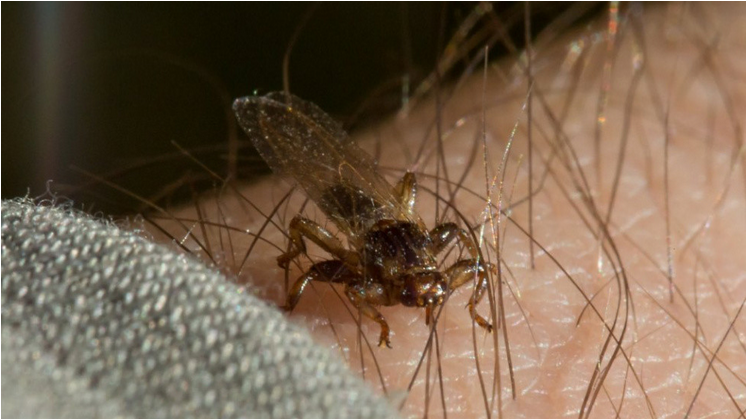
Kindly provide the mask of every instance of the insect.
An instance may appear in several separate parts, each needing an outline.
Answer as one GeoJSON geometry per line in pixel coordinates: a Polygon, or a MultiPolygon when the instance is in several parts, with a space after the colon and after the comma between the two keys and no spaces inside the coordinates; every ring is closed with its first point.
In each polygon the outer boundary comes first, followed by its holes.
{"type": "Polygon", "coordinates": [[[492,325],[476,312],[476,306],[485,294],[489,271],[494,271],[494,266],[479,260],[477,246],[467,232],[453,223],[443,223],[428,231],[414,209],[417,187],[415,175],[408,171],[394,188],[377,172],[374,160],[351,141],[341,126],[316,105],[280,91],[261,96],[239,98],[232,105],[240,125],[252,141],[261,156],[275,173],[293,178],[306,193],[347,238],[347,247],[333,234],[316,222],[298,215],[289,224],[288,233],[291,243],[288,251],[277,258],[278,265],[284,269],[295,259],[306,252],[305,239],[310,240],[332,256],[330,260],[315,263],[299,277],[289,291],[284,309],[293,310],[310,281],[321,281],[344,284],[346,297],[360,312],[380,325],[379,345],[391,347],[389,325],[376,307],[401,304],[426,309],[426,325],[432,321],[433,311],[454,290],[476,279],[476,286],[468,305],[471,317],[482,327],[491,332],[492,325]],[[438,269],[437,255],[455,241],[459,240],[472,258],[459,260],[443,271],[438,269]]]}

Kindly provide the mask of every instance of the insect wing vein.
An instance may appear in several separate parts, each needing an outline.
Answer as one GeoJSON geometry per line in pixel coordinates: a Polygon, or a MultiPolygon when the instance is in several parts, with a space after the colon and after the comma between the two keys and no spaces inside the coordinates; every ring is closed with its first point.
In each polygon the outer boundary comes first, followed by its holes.
{"type": "Polygon", "coordinates": [[[360,223],[341,211],[338,205],[324,205],[328,200],[328,191],[342,186],[348,191],[352,191],[373,200],[377,205],[376,219],[409,219],[413,216],[403,209],[401,203],[395,198],[393,188],[377,171],[373,159],[349,139],[342,127],[317,106],[291,95],[279,91],[262,97],[244,97],[234,101],[234,108],[240,124],[251,140],[261,156],[275,173],[293,178],[313,201],[347,234],[354,235],[364,234],[360,223]]]}

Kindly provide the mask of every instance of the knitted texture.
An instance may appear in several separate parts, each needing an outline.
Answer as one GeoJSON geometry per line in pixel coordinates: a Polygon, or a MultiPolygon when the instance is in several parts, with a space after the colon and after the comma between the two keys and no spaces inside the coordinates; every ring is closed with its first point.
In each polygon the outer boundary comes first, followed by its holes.
{"type": "Polygon", "coordinates": [[[2,202],[2,412],[10,417],[237,418],[390,418],[398,416],[383,398],[376,395],[331,352],[314,344],[306,331],[287,322],[280,313],[193,258],[96,219],[62,207],[35,204],[27,199],[2,202]]]}

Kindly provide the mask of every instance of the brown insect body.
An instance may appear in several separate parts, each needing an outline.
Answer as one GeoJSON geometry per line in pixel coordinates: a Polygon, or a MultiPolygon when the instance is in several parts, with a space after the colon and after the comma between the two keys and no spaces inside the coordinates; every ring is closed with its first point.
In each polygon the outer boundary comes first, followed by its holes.
{"type": "Polygon", "coordinates": [[[331,233],[311,220],[297,216],[290,223],[289,234],[292,245],[288,252],[278,257],[278,264],[284,268],[305,251],[304,238],[311,240],[332,255],[333,259],[316,263],[296,281],[288,295],[285,308],[292,311],[310,280],[345,283],[345,293],[354,306],[381,326],[379,345],[390,345],[388,324],[375,307],[400,304],[427,308],[426,321],[430,322],[433,308],[441,305],[450,292],[476,278],[476,287],[469,304],[470,313],[479,325],[491,331],[491,325],[475,312],[475,307],[484,294],[488,280],[487,270],[495,270],[492,265],[479,261],[477,247],[466,232],[453,223],[443,223],[429,231],[414,210],[417,187],[414,174],[408,172],[394,188],[377,172],[375,162],[351,141],[340,125],[315,105],[280,91],[261,97],[247,97],[235,100],[234,107],[238,121],[268,165],[278,174],[292,177],[347,238],[349,249],[331,233]],[[459,239],[473,258],[459,260],[443,272],[438,270],[437,255],[455,239],[459,239]]]}

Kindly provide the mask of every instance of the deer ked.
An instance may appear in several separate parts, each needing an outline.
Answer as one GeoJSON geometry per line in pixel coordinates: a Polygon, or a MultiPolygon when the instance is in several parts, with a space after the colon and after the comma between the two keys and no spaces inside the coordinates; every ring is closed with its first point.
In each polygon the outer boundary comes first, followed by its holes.
{"type": "Polygon", "coordinates": [[[496,271],[493,265],[480,260],[478,248],[470,235],[454,223],[443,223],[428,231],[414,209],[417,187],[415,175],[408,171],[394,188],[378,173],[373,159],[353,143],[338,123],[315,105],[288,94],[277,92],[261,97],[256,96],[237,99],[233,106],[240,124],[262,157],[276,174],[292,177],[305,192],[348,239],[348,248],[333,234],[315,222],[299,215],[293,218],[287,230],[291,243],[288,251],[276,258],[280,267],[287,269],[291,262],[306,252],[305,239],[311,240],[331,255],[331,259],[313,264],[291,287],[284,308],[289,311],[293,310],[310,281],[320,281],[345,284],[345,295],[359,311],[380,325],[379,346],[391,346],[389,325],[376,307],[399,305],[426,308],[426,325],[433,321],[433,310],[442,304],[454,290],[469,282],[476,284],[468,305],[470,314],[476,323],[488,331],[492,330],[491,324],[476,312],[476,306],[485,294],[489,272],[496,271]],[[437,256],[455,240],[459,240],[471,257],[459,260],[443,271],[439,270],[437,256]]]}

